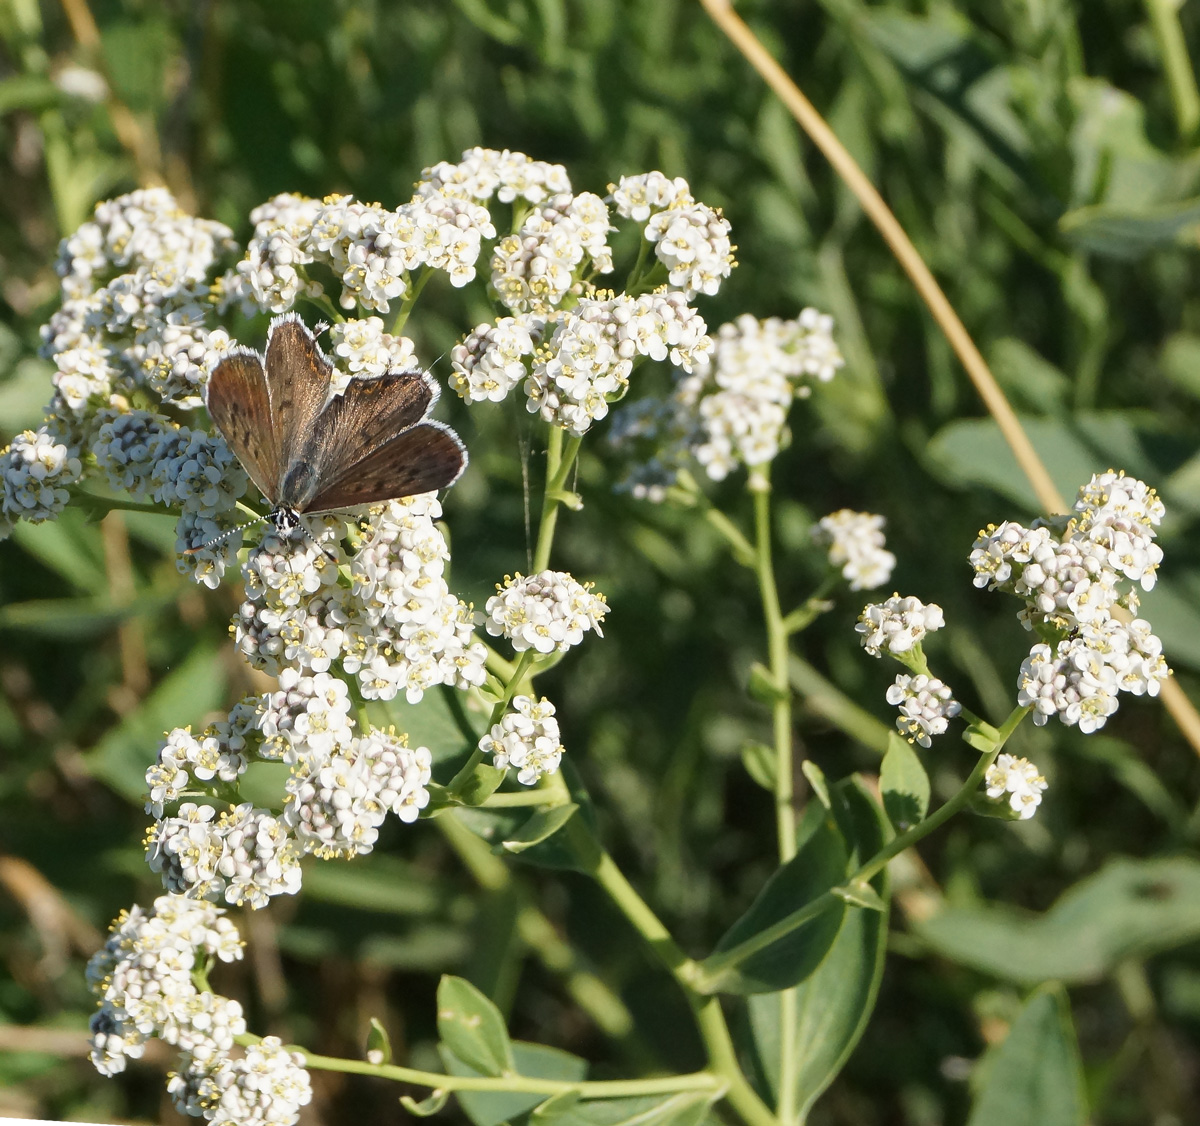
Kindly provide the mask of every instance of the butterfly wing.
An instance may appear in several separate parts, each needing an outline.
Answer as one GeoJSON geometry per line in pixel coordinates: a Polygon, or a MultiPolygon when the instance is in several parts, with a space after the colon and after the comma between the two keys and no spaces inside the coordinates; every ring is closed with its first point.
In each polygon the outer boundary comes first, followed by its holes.
{"type": "Polygon", "coordinates": [[[322,487],[306,508],[310,512],[324,512],[405,497],[446,487],[454,483],[465,468],[467,457],[464,446],[454,431],[436,421],[425,421],[402,430],[355,461],[341,463],[322,483],[322,487]]]}
{"type": "Polygon", "coordinates": [[[276,502],[281,472],[281,452],[262,358],[255,352],[245,349],[235,349],[223,357],[213,368],[206,387],[206,404],[210,417],[261,493],[271,504],[276,502]]]}
{"type": "Polygon", "coordinates": [[[332,368],[322,353],[314,336],[296,314],[286,314],[272,320],[268,335],[265,362],[266,379],[280,453],[280,463],[285,472],[300,451],[328,398],[332,368]]]}

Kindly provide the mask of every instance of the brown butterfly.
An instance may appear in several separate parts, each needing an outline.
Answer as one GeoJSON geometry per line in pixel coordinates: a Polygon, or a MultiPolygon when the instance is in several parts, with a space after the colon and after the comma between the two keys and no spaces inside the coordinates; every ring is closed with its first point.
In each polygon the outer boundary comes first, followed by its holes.
{"type": "Polygon", "coordinates": [[[265,356],[246,348],[234,348],[214,366],[205,391],[209,416],[271,507],[268,519],[285,538],[300,524],[299,514],[319,514],[436,490],[454,484],[468,463],[465,448],[453,429],[426,417],[439,392],[429,375],[421,372],[388,373],[375,378],[354,378],[340,395],[330,396],[332,366],[310,331],[295,313],[274,317],[269,328],[265,356]]]}

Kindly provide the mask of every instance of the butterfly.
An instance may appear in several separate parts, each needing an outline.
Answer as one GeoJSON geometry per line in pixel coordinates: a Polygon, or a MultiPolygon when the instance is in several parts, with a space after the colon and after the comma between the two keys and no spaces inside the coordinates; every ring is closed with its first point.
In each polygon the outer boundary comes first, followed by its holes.
{"type": "Polygon", "coordinates": [[[439,395],[433,380],[424,372],[399,372],[352,380],[341,394],[330,397],[332,366],[311,332],[294,312],[272,318],[264,355],[242,346],[230,350],[212,368],[205,394],[210,418],[272,509],[267,518],[284,539],[301,523],[300,514],[320,514],[441,489],[455,483],[468,462],[465,447],[453,429],[426,417],[439,395]]]}

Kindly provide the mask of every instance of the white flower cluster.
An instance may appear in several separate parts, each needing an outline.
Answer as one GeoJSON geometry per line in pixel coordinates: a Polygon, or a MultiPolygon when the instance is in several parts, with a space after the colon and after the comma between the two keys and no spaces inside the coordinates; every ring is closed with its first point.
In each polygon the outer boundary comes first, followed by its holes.
{"type": "Polygon", "coordinates": [[[236,1058],[224,1055],[213,1058],[197,1057],[193,1052],[183,1055],[181,1071],[170,1074],[167,1088],[177,1109],[184,1114],[203,1118],[220,1126],[290,1126],[298,1120],[301,1108],[312,1100],[311,1083],[302,1053],[287,1050],[278,1037],[269,1036],[246,1048],[244,1057],[236,1058]]]}
{"type": "Polygon", "coordinates": [[[669,399],[642,401],[619,417],[614,440],[619,443],[648,442],[651,451],[645,462],[634,467],[625,485],[635,496],[658,501],[691,457],[698,461],[712,480],[722,480],[741,465],[752,467],[770,462],[785,444],[787,414],[794,399],[809,396],[813,382],[828,382],[844,362],[832,336],[832,318],[808,307],[794,320],[758,320],[746,313],[720,328],[712,355],[698,355],[694,373],[679,379],[669,399]]]}
{"type": "Polygon", "coordinates": [[[287,788],[284,822],[294,830],[306,851],[323,859],[370,853],[389,810],[403,821],[414,822],[429,800],[427,785],[431,778],[432,756],[426,747],[409,748],[406,736],[374,729],[364,738],[343,739],[324,752],[309,747],[299,755],[287,788]]]}
{"type": "Polygon", "coordinates": [[[57,363],[56,396],[49,409],[67,425],[86,426],[86,414],[96,406],[119,405],[130,391],[146,388],[164,401],[190,407],[200,403],[198,391],[213,351],[229,344],[224,332],[211,333],[203,326],[217,290],[207,281],[219,259],[232,249],[231,231],[222,224],[186,215],[166,189],[152,187],[98,204],[91,219],[61,243],[57,267],[62,285],[63,304],[42,331],[43,354],[57,363]]]}
{"type": "Polygon", "coordinates": [[[147,853],[150,869],[161,874],[166,891],[200,898],[225,901],[236,906],[264,907],[273,895],[298,893],[301,883],[300,850],[283,823],[267,810],[255,808],[251,803],[243,803],[219,813],[215,807],[187,802],[181,804],[176,815],[157,819],[147,836],[147,853]]]}
{"type": "Polygon", "coordinates": [[[842,509],[822,518],[812,530],[814,542],[829,548],[828,556],[831,565],[841,569],[842,576],[849,581],[851,591],[874,589],[887,583],[896,562],[895,555],[885,549],[884,516],[842,509]]]}
{"type": "Polygon", "coordinates": [[[365,699],[392,699],[402,691],[410,703],[418,702],[426,690],[441,683],[464,688],[483,683],[485,648],[473,639],[473,610],[450,592],[443,573],[449,553],[443,536],[433,523],[442,512],[434,496],[427,494],[386,503],[361,523],[358,548],[348,554],[330,529],[344,529],[344,523],[329,517],[319,545],[293,539],[285,543],[268,534],[243,567],[247,597],[235,622],[236,643],[250,664],[276,676],[289,663],[299,669],[325,673],[338,661],[344,673],[357,677],[365,699]],[[349,567],[350,588],[338,584],[339,566],[349,567]],[[336,553],[336,564],[326,552],[336,553]]]}
{"type": "Polygon", "coordinates": [[[396,337],[384,332],[384,321],[377,316],[363,319],[343,321],[330,327],[330,339],[333,353],[342,365],[335,369],[332,385],[334,393],[342,392],[354,376],[374,377],[390,372],[420,371],[421,367],[416,358],[413,342],[405,337],[396,337]]]}
{"type": "Polygon", "coordinates": [[[273,313],[288,311],[299,296],[320,297],[325,291],[302,270],[311,262],[328,266],[340,280],[339,304],[349,310],[358,307],[388,313],[392,302],[412,292],[411,272],[424,266],[446,272],[455,287],[472,281],[483,241],[497,235],[485,206],[426,187],[408,202],[393,210],[336,195],[317,201],[289,194],[279,195],[250,214],[256,226],[245,258],[237,266],[238,281],[230,280],[230,293],[273,313]]]}
{"type": "Polygon", "coordinates": [[[50,434],[45,426],[36,431],[27,430],[16,436],[11,444],[0,452],[0,539],[10,535],[14,521],[21,519],[36,523],[55,518],[65,506],[69,498],[68,486],[75,483],[81,475],[81,462],[76,451],[50,434]]]}
{"type": "MultiPolygon", "coordinates": [[[[459,166],[441,165],[426,171],[429,186],[480,200],[521,197],[537,205],[521,212],[517,230],[497,243],[492,259],[492,292],[516,315],[478,326],[452,353],[452,385],[469,402],[501,400],[523,380],[529,411],[577,436],[607,414],[610,403],[624,395],[632,369],[639,358],[666,359],[690,373],[712,349],[703,318],[688,304],[698,293],[712,294],[734,265],[727,223],[716,210],[694,201],[684,180],[669,181],[659,172],[623,179],[609,197],[622,217],[639,221],[662,266],[640,281],[642,289],[666,280],[651,292],[614,294],[594,289],[593,277],[614,269],[609,245],[610,215],[606,201],[590,193],[572,194],[564,175],[557,191],[530,190],[529,167],[508,153],[472,149],[459,166]]],[[[556,178],[543,168],[531,180],[547,185],[556,178]]]]}
{"type": "Polygon", "coordinates": [[[961,713],[961,704],[953,698],[952,690],[940,680],[924,674],[909,675],[898,674],[894,683],[887,691],[886,698],[889,704],[899,706],[900,712],[896,722],[898,731],[910,742],[916,742],[924,748],[931,747],[931,737],[946,732],[949,719],[961,713]]]}
{"type": "Polygon", "coordinates": [[[519,782],[527,786],[533,786],[542,775],[557,772],[564,749],[561,745],[559,727],[553,704],[544,697],[538,700],[519,694],[512,701],[512,709],[479,740],[479,749],[492,755],[494,765],[499,769],[517,768],[519,782]]]}
{"type": "Polygon", "coordinates": [[[606,242],[609,230],[608,209],[601,198],[590,193],[575,195],[566,192],[552,197],[541,206],[530,211],[516,232],[497,241],[491,260],[491,286],[501,303],[516,313],[550,314],[560,306],[577,278],[586,257],[595,273],[607,273],[613,270],[611,251],[606,242]]]}
{"type": "Polygon", "coordinates": [[[970,556],[976,586],[1007,591],[1026,601],[1018,618],[1039,636],[1018,676],[1019,703],[1033,708],[1035,724],[1043,725],[1053,716],[1088,733],[1098,730],[1118,708],[1118,692],[1155,696],[1169,673],[1160,642],[1144,619],[1122,620],[1118,607],[1135,614],[1138,605],[1137,594],[1125,584],[1136,583],[1146,590],[1152,589],[1163,553],[1153,539],[1165,512],[1157,494],[1140,481],[1111,470],[1094,476],[1080,491],[1072,514],[1026,527],[1012,522],[986,528],[977,538],[970,556]]]}
{"type": "Polygon", "coordinates": [[[535,575],[508,577],[486,604],[488,634],[507,637],[517,652],[533,649],[540,653],[561,652],[579,643],[586,631],[593,630],[602,637],[600,626],[609,608],[603,596],[593,593],[593,583],[581,584],[568,573],[545,570],[535,575]]]}
{"type": "Polygon", "coordinates": [[[699,293],[714,295],[735,264],[734,248],[730,240],[730,226],[719,210],[694,200],[686,182],[680,178],[670,180],[658,171],[622,178],[617,185],[610,185],[610,198],[621,216],[645,223],[644,236],[653,244],[656,256],[667,271],[670,286],[683,292],[689,300],[699,293]]]}
{"type": "Polygon", "coordinates": [[[526,387],[528,411],[576,436],[584,434],[594,422],[608,415],[609,403],[624,396],[635,359],[638,355],[660,360],[668,358],[679,367],[689,371],[703,360],[711,346],[704,321],[678,293],[657,292],[636,298],[586,299],[560,317],[546,343],[538,349],[526,387]]]}
{"type": "Polygon", "coordinates": [[[990,799],[1004,799],[1010,808],[1020,819],[1025,820],[1033,816],[1047,787],[1046,780],[1029,760],[1006,753],[1001,753],[987,771],[985,777],[986,794],[990,799]]]}
{"type": "Polygon", "coordinates": [[[242,538],[239,532],[218,543],[211,542],[234,516],[237,502],[247,492],[250,480],[220,434],[181,426],[160,415],[140,410],[119,413],[109,410],[97,414],[98,428],[91,444],[96,463],[112,487],[181,511],[177,526],[177,568],[214,590],[234,559],[242,538]],[[194,549],[194,554],[183,554],[185,549],[194,549]]]}
{"type": "Polygon", "coordinates": [[[565,168],[561,165],[533,160],[523,153],[475,147],[464,152],[459,163],[441,162],[424,170],[419,188],[487,203],[494,195],[500,202],[509,203],[519,200],[538,205],[549,197],[571,192],[571,184],[565,168]]]}
{"type": "Polygon", "coordinates": [[[196,988],[190,973],[198,960],[214,958],[227,963],[243,957],[240,935],[221,909],[205,902],[173,894],[158,897],[148,912],[136,906],[118,916],[103,947],[88,961],[88,985],[101,1004],[91,1019],[92,1061],[101,1074],[114,1075],[125,1069],[127,1059],[141,1058],[147,1038],[158,1037],[200,1057],[215,1058],[233,1047],[233,1037],[246,1031],[238,1003],[196,988]]]}
{"type": "Polygon", "coordinates": [[[907,653],[922,642],[926,634],[941,629],[945,625],[942,607],[935,604],[925,604],[915,597],[894,595],[881,604],[867,604],[854,627],[861,634],[860,641],[865,651],[873,656],[880,656],[882,649],[895,656],[907,653]]]}
{"type": "Polygon", "coordinates": [[[295,893],[301,884],[300,855],[305,852],[324,858],[369,853],[388,812],[411,823],[428,803],[432,756],[426,747],[409,748],[405,735],[374,729],[361,736],[355,735],[347,684],[327,673],[303,674],[291,666],[281,671],[279,690],[239,701],[226,720],[208,727],[198,737],[185,727],[169,732],[147,774],[147,810],[157,818],[146,840],[151,869],[160,872],[168,891],[258,908],[274,895],[295,893]],[[184,796],[223,796],[245,771],[249,761],[281,761],[291,768],[280,817],[246,803],[219,812],[214,806],[185,802],[169,817],[164,810],[184,796]]]}

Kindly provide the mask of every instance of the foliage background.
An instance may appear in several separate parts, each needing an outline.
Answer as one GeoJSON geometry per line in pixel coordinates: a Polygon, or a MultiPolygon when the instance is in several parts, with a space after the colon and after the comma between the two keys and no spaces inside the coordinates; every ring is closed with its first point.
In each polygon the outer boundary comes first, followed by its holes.
{"type": "MultiPolygon", "coordinates": [[[[249,234],[249,209],[281,190],[400,203],[422,167],[480,143],[566,164],[576,188],[601,191],[621,174],[660,168],[727,212],[742,263],[718,297],[700,305],[711,327],[741,312],[789,316],[808,303],[835,314],[848,369],[793,415],[794,443],[776,465],[783,605],[803,600],[823,573],[806,535],[811,521],[842,505],[886,514],[897,589],[943,605],[950,625],[933,647],[935,666],[970,708],[996,721],[1008,712],[1027,638],[1005,599],[972,589],[965,558],[979,526],[1036,515],[1031,495],[937,330],[858,206],[694,1],[538,0],[96,2],[92,43],[81,1],[0,5],[0,440],[36,422],[51,385],[36,333],[56,301],[56,240],[155,166],[185,205],[249,234]],[[102,68],[142,138],[132,153],[110,108],[64,95],[52,80],[70,62],[102,68]]],[[[1169,508],[1162,584],[1144,605],[1187,692],[1197,690],[1200,338],[1197,245],[1200,167],[1187,64],[1169,69],[1170,44],[1197,47],[1200,13],[1151,0],[759,3],[739,7],[886,196],[996,371],[1065,494],[1112,464],[1159,487],[1169,508]]],[[[140,777],[161,731],[221,709],[250,685],[224,634],[235,594],[194,588],[174,572],[170,521],[136,518],[89,527],[71,511],[58,524],[19,528],[0,556],[0,1115],[174,1120],[153,1058],[115,1083],[96,1077],[85,1059],[83,962],[118,909],[156,894],[141,856],[140,777]]],[[[587,443],[579,476],[587,508],[561,520],[556,565],[595,580],[613,606],[605,634],[545,678],[571,758],[596,798],[609,847],[690,952],[706,953],[774,867],[768,796],[748,778],[737,753],[769,723],[743,686],[763,643],[752,580],[693,515],[645,506],[608,489],[620,466],[601,440],[587,443]]],[[[587,1056],[596,1078],[699,1064],[681,999],[585,879],[527,868],[484,893],[434,830],[398,829],[373,858],[306,883],[304,897],[245,920],[253,955],[222,987],[247,1005],[252,1025],[329,1054],[358,1054],[371,1015],[388,1025],[398,1054],[430,1062],[437,974],[462,973],[506,1009],[514,1034],[587,1056]],[[521,937],[521,903],[535,901],[632,1014],[631,1033],[607,1037],[521,937]]],[[[1197,758],[1154,702],[1130,701],[1097,737],[1052,726],[1019,742],[1052,782],[1038,818],[1024,825],[962,819],[930,843],[903,881],[880,1003],[864,1039],[812,1122],[928,1126],[966,1121],[971,1063],[1008,1026],[1030,977],[1000,943],[990,968],[941,948],[916,925],[936,904],[993,900],[1041,911],[1112,856],[1193,858],[1200,828],[1197,758]]],[[[1070,990],[1096,1123],[1193,1122],[1200,1113],[1200,921],[1192,910],[1152,943],[1118,945],[1102,973],[1070,990]]],[[[522,468],[540,463],[521,404],[472,411],[442,403],[472,451],[472,470],[447,499],[457,590],[481,604],[498,577],[527,565],[522,468]]],[[[805,658],[864,712],[819,694],[802,706],[796,747],[833,777],[878,767],[891,671],[861,654],[850,625],[865,599],[846,595],[798,644],[805,658]]],[[[409,329],[430,362],[487,313],[470,292],[430,289],[409,329]]],[[[396,1114],[394,1088],[322,1074],[313,1122],[396,1114]]],[[[949,736],[925,756],[937,793],[952,793],[972,753],[949,736]]],[[[1094,923],[1118,927],[1142,910],[1136,897],[1101,902],[1094,923]]],[[[746,521],[746,497],[729,481],[717,502],[746,521]]],[[[446,737],[432,708],[411,727],[446,737]]]]}

